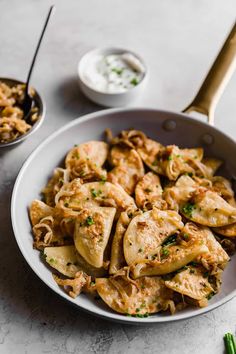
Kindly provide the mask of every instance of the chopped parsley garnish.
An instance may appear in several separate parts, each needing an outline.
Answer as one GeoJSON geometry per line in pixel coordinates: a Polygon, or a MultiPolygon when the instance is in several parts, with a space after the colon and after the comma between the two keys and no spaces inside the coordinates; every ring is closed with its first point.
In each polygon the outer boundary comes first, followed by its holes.
{"type": "Polygon", "coordinates": [[[167,258],[169,255],[169,250],[165,248],[164,247],[161,251],[161,258],[167,258]]]}
{"type": "Polygon", "coordinates": [[[188,240],[189,239],[189,235],[186,233],[184,233],[183,236],[184,240],[188,240]]]}
{"type": "Polygon", "coordinates": [[[206,296],[207,300],[210,300],[215,294],[216,293],[212,292],[206,296]]]}
{"type": "Polygon", "coordinates": [[[86,175],[85,171],[83,170],[81,170],[79,174],[80,177],[82,177],[86,175]]]}
{"type": "Polygon", "coordinates": [[[128,313],[126,313],[127,318],[128,317],[132,317],[132,315],[128,313]]]}
{"type": "Polygon", "coordinates": [[[106,177],[105,176],[101,176],[101,179],[100,181],[103,185],[106,181],[106,177]]]}
{"type": "Polygon", "coordinates": [[[145,318],[149,316],[149,315],[148,311],[147,313],[141,314],[136,314],[135,317],[141,318],[145,318]]]}
{"type": "Polygon", "coordinates": [[[133,77],[135,78],[131,79],[130,83],[135,86],[139,83],[138,82],[137,78],[133,77]]]}
{"type": "Polygon", "coordinates": [[[177,234],[174,234],[170,236],[162,243],[162,246],[166,246],[171,244],[176,243],[177,238],[177,234]]]}
{"type": "Polygon", "coordinates": [[[190,218],[192,218],[192,214],[194,209],[196,208],[195,204],[191,203],[189,203],[185,204],[182,208],[182,211],[184,214],[190,218]]]}
{"type": "Polygon", "coordinates": [[[94,224],[94,221],[92,217],[90,216],[89,215],[86,219],[86,223],[89,227],[90,226],[94,224]]]}
{"type": "Polygon", "coordinates": [[[102,191],[100,190],[96,191],[93,187],[93,189],[91,189],[91,194],[93,198],[95,198],[99,196],[100,194],[101,196],[102,191]]]}
{"type": "Polygon", "coordinates": [[[116,73],[117,75],[121,75],[123,71],[123,68],[112,68],[111,71],[116,73]]]}

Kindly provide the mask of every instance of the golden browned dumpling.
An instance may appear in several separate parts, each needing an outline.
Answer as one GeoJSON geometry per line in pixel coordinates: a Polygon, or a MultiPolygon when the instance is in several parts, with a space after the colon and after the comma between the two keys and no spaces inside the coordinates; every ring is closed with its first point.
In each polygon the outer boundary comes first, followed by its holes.
{"type": "Polygon", "coordinates": [[[83,259],[79,254],[76,249],[74,245],[66,245],[68,246],[50,247],[44,247],[44,254],[46,261],[50,266],[58,271],[62,274],[71,278],[75,277],[77,272],[82,271],[93,277],[98,277],[105,276],[107,273],[104,268],[96,268],[92,266],[83,259]]]}
{"type": "Polygon", "coordinates": [[[182,176],[178,178],[178,179],[174,185],[170,187],[166,187],[163,194],[163,198],[164,198],[168,205],[168,208],[174,210],[179,211],[180,207],[189,200],[198,187],[197,183],[189,176],[187,175],[182,175],[182,176]]]}
{"type": "Polygon", "coordinates": [[[121,186],[113,184],[109,182],[93,182],[82,184],[79,179],[74,179],[73,181],[63,186],[57,195],[55,199],[57,208],[65,210],[72,210],[76,212],[75,215],[79,211],[85,208],[90,208],[98,206],[102,206],[113,207],[117,209],[117,215],[119,216],[120,212],[125,210],[129,207],[136,207],[135,203],[133,198],[127,194],[121,186]]]}
{"type": "Polygon", "coordinates": [[[31,222],[33,226],[35,225],[42,219],[53,214],[54,210],[54,209],[43,202],[39,200],[34,200],[31,205],[29,209],[30,216],[31,222]]]}
{"type": "Polygon", "coordinates": [[[99,141],[88,141],[90,142],[83,143],[75,147],[67,154],[65,162],[66,168],[69,171],[71,179],[79,177],[86,181],[93,179],[99,179],[102,177],[106,177],[106,170],[102,169],[102,167],[108,155],[108,146],[105,142],[99,141]]]}
{"type": "Polygon", "coordinates": [[[198,267],[189,267],[178,273],[170,280],[165,281],[165,285],[170,289],[176,292],[189,297],[193,299],[198,300],[200,305],[203,304],[205,307],[207,304],[207,299],[210,295],[214,294],[214,290],[205,275],[205,271],[203,267],[202,268],[198,267]]]}
{"type": "Polygon", "coordinates": [[[202,263],[206,269],[214,269],[219,266],[223,269],[226,265],[229,260],[229,256],[228,255],[214,236],[211,230],[207,227],[194,224],[190,222],[191,223],[186,223],[181,233],[186,240],[190,237],[202,241],[202,243],[208,247],[208,252],[198,257],[198,260],[202,262],[202,263]]]}
{"type": "Polygon", "coordinates": [[[195,260],[199,256],[203,254],[208,252],[207,246],[203,244],[202,240],[199,240],[189,236],[188,240],[182,240],[173,244],[166,246],[161,247],[157,250],[156,254],[152,256],[152,260],[148,259],[144,259],[137,262],[131,265],[131,271],[134,278],[138,278],[144,276],[162,275],[166,274],[171,273],[180,269],[189,263],[195,260]]]}
{"type": "Polygon", "coordinates": [[[180,149],[175,145],[168,145],[170,146],[160,148],[159,153],[155,156],[155,160],[153,161],[151,166],[149,166],[152,170],[169,178],[169,180],[174,181],[183,173],[194,173],[195,171],[193,167],[191,166],[190,162],[193,160],[200,161],[202,158],[202,148],[190,149],[180,149]]]}
{"type": "Polygon", "coordinates": [[[114,168],[109,172],[108,171],[107,180],[112,183],[119,184],[129,195],[133,194],[136,185],[139,180],[143,177],[144,173],[144,169],[142,161],[138,153],[133,149],[132,149],[126,157],[120,160],[114,168]]]}
{"type": "Polygon", "coordinates": [[[218,159],[214,158],[203,158],[202,163],[206,166],[208,171],[207,172],[208,175],[213,176],[214,176],[215,173],[219,168],[222,164],[222,161],[218,159]]]}
{"type": "Polygon", "coordinates": [[[135,190],[135,199],[136,203],[139,208],[147,210],[152,208],[154,206],[161,209],[166,209],[166,204],[164,200],[162,198],[162,192],[163,192],[159,176],[155,174],[152,172],[148,172],[148,173],[144,175],[142,179],[137,183],[135,190]]]}
{"type": "Polygon", "coordinates": [[[142,145],[137,148],[137,151],[146,165],[153,171],[157,173],[160,173],[160,168],[159,170],[158,166],[156,162],[156,159],[160,151],[163,147],[161,144],[151,139],[146,138],[143,143],[142,145]]]}
{"type": "Polygon", "coordinates": [[[236,237],[236,223],[234,223],[232,224],[220,227],[214,228],[213,229],[215,232],[223,236],[230,237],[236,237]]]}
{"type": "Polygon", "coordinates": [[[127,158],[130,152],[130,148],[126,146],[118,145],[114,145],[111,149],[108,156],[108,160],[112,167],[113,166],[117,166],[120,162],[120,160],[125,159],[127,158]]]}
{"type": "Polygon", "coordinates": [[[124,257],[123,242],[123,238],[129,224],[132,218],[139,213],[142,213],[137,210],[132,208],[130,208],[123,212],[121,213],[116,225],[116,228],[112,243],[111,254],[110,264],[109,271],[110,274],[114,274],[119,270],[126,265],[126,262],[124,257]]]}
{"type": "Polygon", "coordinates": [[[173,314],[175,307],[173,300],[173,292],[164,285],[164,281],[159,277],[143,277],[135,281],[132,281],[124,276],[115,276],[117,277],[101,278],[96,279],[96,286],[98,294],[109,307],[118,312],[131,315],[135,315],[138,317],[145,317],[149,314],[158,312],[162,310],[164,311],[170,309],[173,314]]]}
{"type": "Polygon", "coordinates": [[[75,246],[80,255],[91,265],[97,268],[103,267],[105,249],[107,245],[110,235],[114,217],[116,212],[116,208],[102,207],[94,207],[91,209],[83,209],[79,214],[76,220],[74,239],[75,246]]]}
{"type": "Polygon", "coordinates": [[[124,251],[125,259],[128,265],[153,256],[157,252],[160,246],[169,236],[174,234],[183,228],[183,224],[181,220],[181,216],[174,211],[168,211],[170,210],[163,211],[155,208],[152,210],[144,213],[133,218],[128,227],[125,233],[124,238],[124,251]]]}
{"type": "Polygon", "coordinates": [[[236,207],[236,203],[234,197],[234,192],[232,188],[231,182],[227,179],[221,176],[215,176],[211,178],[212,186],[212,190],[216,192],[224,199],[230,204],[234,207],[236,207]]]}
{"type": "Polygon", "coordinates": [[[191,201],[183,205],[181,209],[181,213],[188,219],[205,226],[214,227],[218,227],[228,225],[234,223],[236,220],[236,209],[229,204],[221,197],[216,192],[204,189],[198,191],[192,196],[191,201]]]}
{"type": "Polygon", "coordinates": [[[30,210],[30,216],[33,228],[34,242],[34,247],[38,249],[42,249],[43,247],[64,245],[72,242],[72,238],[67,234],[63,233],[63,232],[60,226],[62,219],[55,209],[38,200],[34,200],[31,205],[30,210]]]}
{"type": "Polygon", "coordinates": [[[82,270],[78,263],[77,257],[77,253],[76,249],[73,244],[68,246],[52,247],[45,247],[44,250],[44,255],[47,263],[52,267],[57,270],[64,275],[70,277],[74,277],[77,272],[82,270]]]}
{"type": "Polygon", "coordinates": [[[69,171],[65,169],[60,168],[56,168],[54,171],[52,178],[51,178],[46,186],[42,191],[46,204],[51,206],[55,206],[55,197],[63,185],[69,182],[69,171]]]}

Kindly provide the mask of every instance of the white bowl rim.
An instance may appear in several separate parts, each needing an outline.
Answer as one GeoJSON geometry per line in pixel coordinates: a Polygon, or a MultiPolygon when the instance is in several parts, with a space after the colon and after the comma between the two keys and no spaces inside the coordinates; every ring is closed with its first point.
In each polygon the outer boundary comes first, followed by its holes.
{"type": "Polygon", "coordinates": [[[117,47],[107,47],[101,48],[97,47],[86,52],[81,58],[78,63],[77,67],[77,71],[79,79],[91,92],[102,95],[107,96],[111,96],[116,97],[128,94],[129,92],[133,92],[139,88],[146,80],[148,73],[147,65],[141,56],[135,52],[131,50],[125,48],[117,47]],[[125,91],[121,92],[108,92],[100,90],[96,90],[93,86],[88,84],[83,78],[82,66],[84,65],[84,61],[90,56],[97,54],[97,53],[106,54],[106,53],[110,54],[114,54],[129,53],[133,55],[141,62],[145,69],[142,78],[137,85],[125,91]]]}
{"type": "MultiPolygon", "coordinates": [[[[155,108],[139,107],[132,107],[128,108],[116,108],[106,109],[87,114],[82,117],[79,117],[61,127],[39,144],[25,161],[20,170],[17,177],[13,188],[11,200],[11,219],[14,235],[19,248],[26,261],[37,276],[53,291],[63,298],[81,309],[89,313],[102,318],[116,322],[127,324],[138,324],[136,325],[144,324],[173,322],[190,318],[206,313],[224,304],[236,296],[236,289],[223,298],[212,304],[206,307],[198,309],[190,310],[184,313],[178,313],[177,318],[175,315],[161,316],[152,316],[145,318],[130,317],[110,312],[103,314],[99,308],[93,311],[86,306],[77,303],[65,293],[56,285],[51,284],[41,277],[40,273],[35,265],[30,263],[27,258],[27,255],[18,235],[16,226],[15,209],[15,203],[17,196],[17,192],[21,179],[21,177],[27,167],[37,154],[39,152],[49,143],[56,137],[68,129],[84,122],[95,119],[105,114],[111,114],[124,111],[125,112],[140,110],[149,111],[173,115],[190,120],[194,121],[205,126],[210,126],[206,123],[198,120],[183,113],[178,113],[174,111],[164,110],[160,110],[155,108]]],[[[233,140],[220,130],[214,127],[210,127],[226,136],[231,142],[235,143],[233,140]]]]}

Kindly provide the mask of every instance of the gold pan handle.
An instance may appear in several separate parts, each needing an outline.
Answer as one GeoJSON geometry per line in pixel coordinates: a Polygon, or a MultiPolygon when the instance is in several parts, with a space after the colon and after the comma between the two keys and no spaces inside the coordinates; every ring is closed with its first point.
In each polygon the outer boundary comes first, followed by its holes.
{"type": "Polygon", "coordinates": [[[214,115],[216,106],[218,101],[224,90],[234,71],[236,67],[236,23],[235,23],[221,50],[206,77],[196,96],[190,105],[182,111],[188,113],[193,111],[205,114],[208,118],[208,123],[213,126],[214,122],[214,115]]]}

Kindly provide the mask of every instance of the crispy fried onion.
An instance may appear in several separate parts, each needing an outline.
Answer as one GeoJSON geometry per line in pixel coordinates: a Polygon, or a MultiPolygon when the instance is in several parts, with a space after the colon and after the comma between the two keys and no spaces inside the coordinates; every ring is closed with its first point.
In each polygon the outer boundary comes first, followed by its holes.
{"type": "Polygon", "coordinates": [[[95,287],[91,285],[91,277],[82,271],[80,271],[76,273],[75,277],[71,279],[72,278],[63,279],[54,274],[53,275],[54,280],[55,280],[58,285],[63,287],[66,292],[73,298],[75,298],[83,291],[91,292],[95,292],[95,287]]]}

